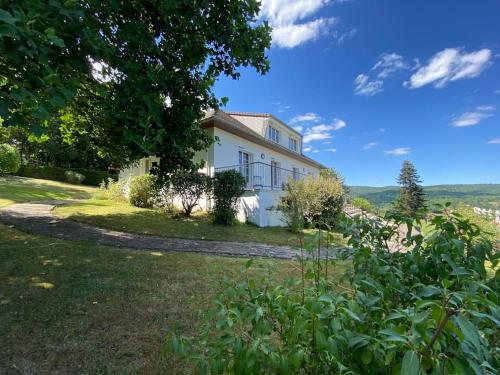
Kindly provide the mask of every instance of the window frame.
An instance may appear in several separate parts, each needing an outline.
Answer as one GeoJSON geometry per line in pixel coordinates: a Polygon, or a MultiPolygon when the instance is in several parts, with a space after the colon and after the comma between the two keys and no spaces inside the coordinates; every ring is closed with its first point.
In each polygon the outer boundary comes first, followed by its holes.
{"type": "Polygon", "coordinates": [[[276,127],[272,125],[268,125],[268,139],[274,142],[279,144],[281,139],[281,131],[276,127]]]}

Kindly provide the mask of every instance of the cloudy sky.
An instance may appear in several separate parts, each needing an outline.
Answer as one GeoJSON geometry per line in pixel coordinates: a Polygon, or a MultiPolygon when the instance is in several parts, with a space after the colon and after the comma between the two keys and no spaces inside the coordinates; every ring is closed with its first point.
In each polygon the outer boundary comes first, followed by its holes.
{"type": "Polygon", "coordinates": [[[268,52],[272,71],[263,77],[245,68],[239,81],[222,78],[216,85],[217,95],[230,97],[226,110],[272,113],[304,134],[304,153],[341,172],[351,185],[393,185],[404,158],[410,159],[416,166],[425,184],[452,183],[500,183],[500,21],[500,0],[431,0],[411,1],[387,0],[263,0],[261,14],[273,27],[273,46],[268,52]]]}

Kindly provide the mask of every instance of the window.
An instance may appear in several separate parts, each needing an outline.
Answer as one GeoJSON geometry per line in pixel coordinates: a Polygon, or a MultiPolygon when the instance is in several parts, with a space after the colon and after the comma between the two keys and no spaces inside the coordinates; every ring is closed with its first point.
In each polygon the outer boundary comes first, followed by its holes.
{"type": "Polygon", "coordinates": [[[151,162],[149,158],[146,158],[144,163],[145,165],[145,172],[146,174],[150,173],[151,166],[151,162]]]}
{"type": "Polygon", "coordinates": [[[240,151],[239,152],[239,169],[240,173],[244,176],[246,183],[249,184],[250,180],[250,154],[246,152],[240,151]]]}
{"type": "Polygon", "coordinates": [[[289,138],[289,149],[293,151],[297,152],[298,146],[298,144],[297,139],[290,137],[289,138]]]}
{"type": "Polygon", "coordinates": [[[295,167],[293,167],[293,180],[298,180],[300,179],[300,175],[299,168],[295,167]]]}
{"type": "Polygon", "coordinates": [[[281,170],[279,166],[280,165],[279,163],[275,161],[271,161],[271,178],[272,186],[275,187],[280,185],[281,177],[281,170]]]}
{"type": "Polygon", "coordinates": [[[280,143],[280,131],[277,129],[271,126],[269,126],[268,129],[268,138],[273,141],[277,143],[280,143]]]}

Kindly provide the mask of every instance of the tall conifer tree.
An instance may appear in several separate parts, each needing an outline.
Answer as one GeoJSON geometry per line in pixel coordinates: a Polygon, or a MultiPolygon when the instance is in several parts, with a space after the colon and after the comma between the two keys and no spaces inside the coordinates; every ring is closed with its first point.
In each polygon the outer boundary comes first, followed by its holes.
{"type": "Polygon", "coordinates": [[[423,187],[420,185],[422,181],[421,180],[414,165],[408,160],[404,160],[400,174],[397,181],[401,186],[400,194],[396,202],[396,209],[400,212],[413,217],[417,212],[425,207],[425,199],[423,187]]]}

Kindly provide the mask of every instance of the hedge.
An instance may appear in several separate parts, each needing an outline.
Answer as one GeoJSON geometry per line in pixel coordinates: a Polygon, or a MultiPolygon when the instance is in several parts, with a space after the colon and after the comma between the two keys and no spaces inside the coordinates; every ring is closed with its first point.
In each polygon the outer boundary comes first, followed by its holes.
{"type": "Polygon", "coordinates": [[[84,185],[97,186],[103,181],[107,181],[109,177],[117,181],[118,177],[117,174],[104,171],[98,171],[81,168],[65,168],[44,166],[22,165],[16,175],[26,177],[44,179],[67,182],[66,172],[71,171],[79,173],[85,176],[83,183],[84,185]]]}

